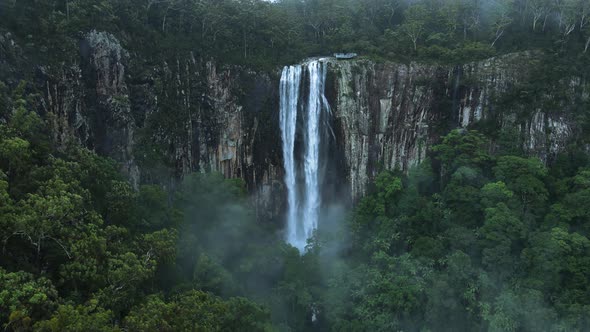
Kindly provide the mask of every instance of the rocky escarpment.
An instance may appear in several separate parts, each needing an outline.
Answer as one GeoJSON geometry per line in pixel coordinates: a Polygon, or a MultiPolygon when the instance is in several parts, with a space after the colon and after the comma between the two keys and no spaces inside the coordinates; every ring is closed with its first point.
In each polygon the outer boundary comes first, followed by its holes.
{"type": "Polygon", "coordinates": [[[573,114],[580,100],[588,100],[590,86],[581,78],[563,77],[547,90],[538,91],[526,84],[536,81],[534,60],[540,56],[531,52],[504,56],[456,67],[433,66],[417,64],[374,63],[364,60],[331,62],[334,85],[331,99],[335,114],[335,126],[339,133],[339,143],[343,151],[352,198],[356,199],[366,193],[368,184],[380,170],[398,169],[406,171],[426,158],[430,147],[451,129],[488,125],[512,134],[513,143],[530,155],[549,161],[564,149],[577,130],[573,114]]]}
{"type": "MultiPolygon", "coordinates": [[[[202,59],[189,52],[172,53],[158,58],[143,59],[141,50],[129,51],[111,34],[91,31],[80,40],[78,56],[57,65],[32,64],[9,33],[0,37],[0,72],[6,85],[15,86],[28,70],[34,78],[30,83],[41,96],[39,111],[50,115],[54,145],[63,148],[75,141],[117,161],[134,186],[144,183],[159,183],[173,187],[178,179],[191,172],[217,171],[227,177],[244,179],[261,215],[266,218],[279,217],[284,205],[283,173],[278,113],[279,69],[268,73],[256,72],[237,66],[220,66],[210,59],[202,59]]],[[[330,61],[326,93],[333,110],[333,127],[336,139],[331,158],[338,158],[337,174],[330,177],[331,181],[345,177],[345,188],[352,200],[361,197],[376,174],[385,169],[406,171],[426,158],[430,147],[452,128],[491,125],[514,135],[514,143],[529,153],[548,161],[564,148],[577,131],[572,110],[578,100],[587,100],[590,89],[583,78],[562,77],[554,82],[560,93],[527,86],[536,80],[535,61],[539,54],[521,53],[455,67],[418,64],[377,63],[367,60],[330,61]]]]}
{"type": "Polygon", "coordinates": [[[281,155],[278,122],[278,83],[269,74],[260,74],[237,66],[219,67],[212,61],[202,61],[191,54],[184,59],[174,58],[142,74],[134,85],[130,96],[133,110],[140,133],[136,140],[140,147],[137,156],[144,170],[143,181],[157,181],[161,176],[160,169],[173,170],[173,179],[192,172],[218,172],[229,178],[243,178],[255,201],[258,212],[268,218],[277,216],[281,208],[281,155]]]}
{"type": "Polygon", "coordinates": [[[229,178],[244,178],[262,217],[273,219],[281,208],[280,139],[277,126],[278,116],[274,111],[278,108],[278,84],[272,75],[258,73],[236,66],[220,66],[210,59],[201,59],[188,52],[180,52],[163,55],[157,59],[143,59],[140,53],[131,53],[122,46],[119,40],[109,33],[92,31],[86,34],[79,42],[79,54],[51,64],[33,63],[9,32],[0,38],[0,71],[3,83],[14,88],[22,79],[28,82],[28,91],[39,96],[39,113],[45,114],[50,122],[54,146],[65,150],[70,143],[75,142],[116,160],[135,188],[142,183],[159,183],[171,188],[185,175],[192,172],[219,172],[229,178]]]}

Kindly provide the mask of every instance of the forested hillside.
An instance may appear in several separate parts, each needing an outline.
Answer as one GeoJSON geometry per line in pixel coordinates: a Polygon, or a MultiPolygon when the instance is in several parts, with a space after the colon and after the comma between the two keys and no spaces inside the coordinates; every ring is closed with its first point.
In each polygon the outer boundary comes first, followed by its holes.
{"type": "MultiPolygon", "coordinates": [[[[581,88],[590,73],[590,0],[277,0],[10,0],[0,2],[0,324],[5,331],[589,331],[590,321],[590,102],[581,88]],[[327,208],[320,216],[319,228],[303,253],[285,242],[281,223],[263,219],[243,179],[230,179],[204,168],[183,173],[166,156],[177,153],[167,131],[189,131],[182,122],[185,90],[179,93],[152,77],[155,66],[175,67],[180,87],[181,56],[229,66],[219,77],[240,71],[267,71],[273,77],[282,66],[341,51],[360,53],[362,61],[408,63],[454,66],[508,53],[541,54],[530,60],[536,79],[512,85],[507,93],[494,99],[493,118],[456,130],[440,124],[445,131],[420,164],[406,171],[373,165],[379,171],[364,197],[327,208]],[[53,87],[42,80],[65,76],[70,83],[76,80],[63,73],[86,57],[86,36],[93,31],[105,31],[116,37],[128,52],[127,80],[153,86],[161,111],[139,132],[133,153],[145,177],[132,182],[119,161],[63,131],[70,124],[45,105],[53,87]],[[519,110],[516,120],[546,109],[569,109],[577,127],[574,135],[549,158],[540,159],[520,143],[525,127],[499,127],[498,121],[510,107],[519,110]]],[[[109,109],[130,107],[124,93],[108,99],[109,109]]],[[[241,98],[251,97],[244,91],[265,90],[245,75],[241,98]]],[[[262,114],[258,131],[269,130],[275,118],[262,114]]],[[[194,97],[207,106],[215,103],[204,92],[194,97]]],[[[438,95],[441,111],[456,107],[438,95]]],[[[207,127],[209,118],[203,118],[198,128],[207,127]]]]}
{"type": "Polygon", "coordinates": [[[297,62],[306,56],[330,54],[339,51],[354,52],[384,59],[395,59],[407,61],[420,59],[456,63],[501,53],[540,48],[566,50],[572,54],[587,54],[590,44],[590,4],[584,0],[426,0],[414,1],[392,0],[283,0],[272,2],[257,0],[117,0],[22,0],[2,2],[1,7],[2,28],[16,34],[26,42],[27,47],[34,48],[39,57],[59,59],[65,55],[76,56],[75,43],[80,34],[94,29],[111,32],[122,39],[129,48],[157,58],[159,53],[187,50],[203,57],[213,57],[219,61],[264,66],[297,62]]]}

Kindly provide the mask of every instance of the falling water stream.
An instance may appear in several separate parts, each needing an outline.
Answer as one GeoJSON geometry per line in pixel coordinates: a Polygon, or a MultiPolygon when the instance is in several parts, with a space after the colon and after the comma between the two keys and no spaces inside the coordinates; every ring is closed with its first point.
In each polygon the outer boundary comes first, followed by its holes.
{"type": "Polygon", "coordinates": [[[320,147],[322,143],[321,126],[322,111],[329,111],[329,106],[325,95],[326,63],[320,60],[315,60],[302,65],[288,66],[283,69],[280,85],[280,122],[285,173],[285,183],[287,187],[288,210],[287,215],[287,241],[303,252],[309,238],[313,235],[314,230],[318,228],[319,211],[321,204],[321,181],[319,173],[320,165],[320,147]],[[303,154],[300,158],[296,155],[295,144],[297,134],[298,112],[302,112],[301,123],[305,127],[301,131],[303,154]],[[308,80],[309,89],[307,99],[300,96],[304,78],[308,80]]]}
{"type": "Polygon", "coordinates": [[[282,138],[282,142],[285,176],[285,182],[287,189],[288,210],[287,213],[287,238],[288,242],[299,248],[295,242],[298,237],[299,232],[298,228],[299,212],[298,196],[296,184],[296,169],[294,152],[297,116],[297,110],[301,80],[302,69],[300,65],[285,67],[282,73],[280,84],[280,123],[282,138]]]}

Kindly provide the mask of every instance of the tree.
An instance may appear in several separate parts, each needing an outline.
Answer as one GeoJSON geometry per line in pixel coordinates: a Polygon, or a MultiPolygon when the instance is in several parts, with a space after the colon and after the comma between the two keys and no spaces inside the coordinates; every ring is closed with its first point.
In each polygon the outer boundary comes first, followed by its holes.
{"type": "Polygon", "coordinates": [[[0,322],[6,330],[13,330],[17,331],[30,329],[35,321],[48,316],[57,307],[58,294],[51,281],[46,278],[38,278],[31,274],[22,271],[18,272],[8,272],[0,267],[0,322]]]}
{"type": "Polygon", "coordinates": [[[405,17],[404,23],[400,27],[401,31],[410,38],[411,42],[412,42],[414,51],[417,51],[417,44],[418,40],[422,37],[425,32],[428,14],[427,10],[424,6],[420,5],[410,6],[404,13],[405,17]]]}
{"type": "Polygon", "coordinates": [[[353,312],[354,318],[360,321],[365,328],[372,331],[387,331],[403,329],[407,326],[411,326],[419,316],[422,299],[427,288],[427,277],[431,272],[430,267],[412,259],[408,254],[397,257],[392,257],[382,252],[374,253],[370,265],[358,267],[363,269],[364,280],[354,296],[358,299],[353,312]]]}
{"type": "Polygon", "coordinates": [[[564,328],[557,323],[557,314],[548,304],[543,297],[543,294],[535,289],[524,289],[507,290],[500,293],[494,300],[492,305],[484,304],[483,319],[489,323],[489,331],[516,331],[529,329],[533,330],[556,329],[564,328]]]}
{"type": "Polygon", "coordinates": [[[590,170],[586,169],[582,169],[573,177],[565,181],[567,188],[560,201],[551,207],[551,213],[547,215],[546,220],[550,222],[554,225],[558,225],[561,223],[566,223],[571,225],[577,229],[581,229],[590,230],[589,224],[590,218],[590,207],[585,203],[590,197],[590,170]]]}
{"type": "Polygon", "coordinates": [[[523,246],[522,242],[525,238],[527,234],[527,229],[523,222],[502,202],[493,207],[485,209],[485,222],[478,232],[481,234],[481,245],[483,257],[482,261],[484,266],[487,267],[490,273],[495,273],[504,278],[509,277],[517,266],[517,258],[523,246]]]}
{"type": "Polygon", "coordinates": [[[85,214],[83,207],[83,197],[72,189],[71,185],[64,183],[61,179],[56,177],[43,184],[37,193],[29,195],[26,200],[19,202],[19,209],[21,213],[16,217],[15,224],[8,238],[4,239],[5,243],[12,237],[19,237],[33,247],[37,264],[41,263],[42,255],[53,247],[59,252],[62,259],[71,259],[71,244],[90,228],[92,224],[99,224],[100,220],[93,214],[85,214]]]}
{"type": "Polygon", "coordinates": [[[522,253],[523,260],[530,276],[528,282],[544,293],[546,298],[552,300],[556,307],[570,315],[570,329],[579,329],[586,325],[587,321],[580,315],[586,315],[590,306],[589,300],[586,295],[590,290],[587,280],[590,275],[590,241],[584,236],[574,232],[569,232],[561,227],[555,227],[549,230],[536,233],[530,238],[528,247],[522,253]]]}
{"type": "Polygon", "coordinates": [[[473,330],[478,320],[476,316],[478,312],[479,301],[476,294],[480,292],[481,285],[477,278],[477,270],[473,265],[471,257],[462,251],[454,251],[443,258],[444,267],[440,272],[432,274],[429,279],[429,285],[426,291],[428,295],[427,301],[426,316],[429,328],[445,331],[462,330],[473,330]]]}
{"type": "Polygon", "coordinates": [[[101,304],[108,308],[112,308],[115,312],[119,312],[134,305],[142,297],[143,283],[153,277],[156,266],[156,262],[153,256],[149,252],[142,256],[139,256],[132,252],[127,252],[109,258],[107,264],[108,269],[105,274],[106,278],[106,286],[99,291],[98,298],[101,304]]]}
{"type": "Polygon", "coordinates": [[[18,137],[7,138],[0,141],[0,161],[5,164],[6,174],[10,177],[14,177],[16,172],[26,167],[29,162],[31,157],[30,144],[29,142],[18,137]]]}
{"type": "Polygon", "coordinates": [[[561,31],[563,40],[572,33],[578,25],[579,21],[580,9],[582,9],[582,14],[584,9],[577,6],[577,0],[556,0],[555,6],[557,10],[557,14],[559,18],[559,27],[561,31]]]}
{"type": "Polygon", "coordinates": [[[106,194],[106,203],[109,207],[106,217],[106,223],[124,226],[128,228],[134,228],[138,227],[136,217],[137,213],[135,210],[135,206],[137,199],[137,194],[128,182],[124,181],[111,181],[110,189],[106,194]]]}
{"type": "Polygon", "coordinates": [[[514,195],[514,193],[510,190],[508,188],[505,183],[500,181],[495,183],[487,183],[481,190],[481,200],[482,204],[485,208],[489,208],[494,207],[501,203],[507,204],[509,206],[511,205],[510,202],[514,195]]]}
{"type": "Polygon", "coordinates": [[[70,305],[60,305],[50,319],[38,322],[34,325],[35,331],[52,332],[68,332],[85,331],[108,332],[120,332],[121,330],[114,323],[114,318],[112,312],[99,307],[96,300],[92,300],[89,304],[76,306],[70,305]]]}
{"type": "Polygon", "coordinates": [[[583,30],[590,21],[590,2],[583,0],[577,0],[576,3],[576,8],[579,15],[579,26],[580,30],[583,30]]]}
{"type": "Polygon", "coordinates": [[[125,319],[124,324],[129,331],[155,331],[170,332],[175,331],[173,327],[176,319],[183,319],[183,317],[177,317],[174,312],[175,308],[175,303],[167,303],[160,295],[151,295],[146,297],[142,304],[136,307],[132,308],[130,314],[125,319]]]}
{"type": "Polygon", "coordinates": [[[480,170],[474,167],[462,166],[457,169],[451,176],[449,181],[443,191],[443,198],[447,207],[451,209],[452,218],[453,222],[461,225],[473,227],[480,222],[482,214],[479,199],[479,192],[482,185],[485,180],[480,170]]]}
{"type": "Polygon", "coordinates": [[[514,0],[495,0],[492,2],[493,8],[491,13],[492,21],[492,26],[494,34],[494,39],[491,45],[493,48],[496,43],[504,34],[507,28],[511,25],[513,20],[510,16],[511,11],[514,5],[514,0]]]}
{"type": "Polygon", "coordinates": [[[457,12],[459,16],[458,18],[461,23],[463,27],[463,41],[467,40],[467,35],[470,30],[474,31],[474,36],[481,23],[481,13],[480,2],[476,0],[457,0],[458,11],[457,12]]]}
{"type": "Polygon", "coordinates": [[[474,167],[481,168],[487,165],[491,158],[486,148],[487,142],[486,138],[480,133],[476,131],[458,130],[454,130],[444,137],[442,143],[434,147],[433,151],[437,153],[436,157],[442,162],[444,173],[451,174],[457,169],[462,166],[474,167]]]}
{"type": "Polygon", "coordinates": [[[538,214],[543,209],[548,196],[548,192],[543,181],[547,175],[547,169],[538,158],[531,158],[527,159],[514,156],[505,156],[499,158],[494,169],[494,173],[497,179],[506,183],[507,187],[519,197],[523,213],[534,209],[538,214]]]}
{"type": "Polygon", "coordinates": [[[401,179],[395,177],[389,172],[381,172],[375,180],[375,185],[377,192],[377,213],[382,215],[386,215],[386,213],[390,212],[390,207],[394,206],[394,200],[398,194],[402,191],[402,184],[401,179]]]}
{"type": "Polygon", "coordinates": [[[167,303],[159,296],[155,295],[148,297],[142,305],[134,308],[126,319],[125,324],[129,331],[234,331],[238,330],[249,331],[269,331],[270,327],[268,322],[269,314],[256,305],[242,298],[234,298],[224,301],[207,293],[193,290],[177,296],[167,303]]]}
{"type": "MultiPolygon", "coordinates": [[[[11,211],[13,202],[9,194],[8,189],[9,185],[6,174],[0,170],[0,217],[6,217],[11,211]]],[[[5,227],[0,226],[1,229],[5,227]]]]}
{"type": "Polygon", "coordinates": [[[545,31],[547,19],[551,12],[551,7],[550,0],[531,0],[529,3],[531,9],[532,15],[532,27],[533,31],[536,31],[536,28],[540,20],[543,19],[543,25],[542,30],[545,31]]]}

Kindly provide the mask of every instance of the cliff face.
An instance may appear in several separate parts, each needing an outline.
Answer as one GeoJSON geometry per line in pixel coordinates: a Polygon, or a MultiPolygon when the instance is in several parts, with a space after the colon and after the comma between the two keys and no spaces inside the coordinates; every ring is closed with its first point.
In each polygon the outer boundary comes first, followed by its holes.
{"type": "Polygon", "coordinates": [[[137,54],[130,54],[115,37],[108,33],[92,31],[83,37],[79,44],[79,55],[58,64],[32,64],[10,33],[0,37],[0,67],[1,79],[6,85],[15,87],[22,78],[28,81],[30,92],[39,94],[40,113],[45,113],[50,121],[53,143],[59,149],[65,149],[70,142],[77,142],[117,161],[135,188],[141,183],[159,183],[173,188],[181,177],[192,172],[218,171],[228,178],[244,178],[253,197],[258,211],[266,218],[274,218],[282,208],[281,169],[281,156],[278,124],[278,81],[273,75],[257,73],[238,67],[220,67],[212,61],[196,58],[191,54],[173,54],[158,61],[143,59],[137,54]]]}
{"type": "Polygon", "coordinates": [[[536,82],[535,61],[540,55],[531,53],[523,53],[504,56],[452,68],[417,64],[405,65],[389,63],[377,64],[364,60],[332,62],[334,89],[332,96],[336,125],[344,154],[352,198],[360,198],[366,191],[367,185],[379,171],[398,169],[405,171],[424,160],[431,146],[451,129],[472,127],[493,126],[506,135],[511,134],[512,143],[530,154],[548,162],[564,149],[577,130],[574,117],[576,104],[583,100],[588,100],[590,89],[588,83],[579,78],[563,78],[547,89],[537,89],[527,82],[536,82]]]}
{"type": "MultiPolygon", "coordinates": [[[[41,93],[42,112],[50,114],[54,144],[63,149],[69,141],[76,141],[118,161],[134,186],[156,182],[171,186],[186,173],[216,171],[229,178],[244,178],[262,218],[278,217],[284,206],[283,170],[278,113],[278,72],[258,73],[240,67],[220,66],[211,61],[197,58],[192,54],[175,54],[156,62],[128,53],[110,33],[90,32],[80,41],[78,59],[58,65],[33,67],[24,60],[17,43],[7,34],[0,38],[0,72],[8,85],[16,85],[21,72],[34,70],[34,88],[41,93]]],[[[374,176],[383,169],[408,169],[425,159],[431,146],[451,129],[492,123],[514,133],[517,143],[532,155],[549,160],[566,145],[577,129],[571,111],[577,100],[588,99],[590,90],[586,82],[577,78],[565,78],[557,82],[566,92],[558,96],[545,91],[531,96],[525,84],[534,80],[534,60],[537,55],[531,53],[505,56],[453,68],[449,67],[415,64],[376,63],[366,60],[330,61],[327,86],[327,96],[334,112],[333,126],[340,162],[353,200],[361,197],[374,176]],[[526,105],[515,101],[531,99],[526,105]]]]}

